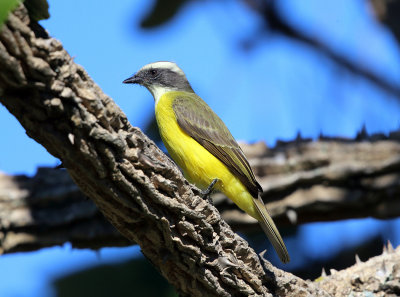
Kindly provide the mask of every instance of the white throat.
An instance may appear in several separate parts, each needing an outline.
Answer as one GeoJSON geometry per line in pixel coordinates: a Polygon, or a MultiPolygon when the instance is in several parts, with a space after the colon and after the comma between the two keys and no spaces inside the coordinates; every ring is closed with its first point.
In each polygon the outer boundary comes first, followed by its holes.
{"type": "Polygon", "coordinates": [[[161,97],[166,93],[172,91],[176,91],[176,89],[175,88],[165,87],[157,85],[150,85],[145,87],[150,91],[153,96],[155,101],[155,105],[157,105],[161,97]]]}

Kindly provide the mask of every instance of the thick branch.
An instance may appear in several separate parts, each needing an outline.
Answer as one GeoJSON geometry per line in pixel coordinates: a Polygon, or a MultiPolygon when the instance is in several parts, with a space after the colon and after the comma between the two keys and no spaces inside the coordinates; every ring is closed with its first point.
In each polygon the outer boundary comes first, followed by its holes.
{"type": "MultiPolygon", "coordinates": [[[[355,297],[371,288],[379,296],[398,294],[399,277],[397,266],[399,250],[378,257],[327,277],[317,284],[303,281],[264,262],[268,275],[261,269],[257,255],[221,220],[216,210],[195,194],[199,192],[187,183],[171,161],[167,158],[136,128],[131,127],[118,107],[92,82],[83,69],[74,64],[58,42],[45,36],[44,32],[34,31],[45,37],[36,37],[27,25],[29,22],[22,7],[10,20],[0,35],[0,81],[1,101],[23,124],[29,135],[41,143],[54,155],[60,158],[81,190],[92,199],[103,213],[125,237],[140,244],[143,252],[160,270],[167,279],[184,295],[196,296],[267,295],[272,291],[277,296],[331,296],[347,296],[351,291],[355,297]]],[[[253,147],[252,162],[258,173],[266,190],[265,198],[277,199],[269,205],[281,216],[290,208],[297,208],[298,217],[301,221],[302,208],[327,211],[314,205],[334,198],[333,206],[348,204],[346,197],[358,198],[371,192],[380,198],[397,194],[398,143],[394,141],[351,143],[330,140],[313,143],[300,141],[290,144],[282,144],[270,151],[260,144],[253,147]],[[331,187],[340,189],[350,195],[333,195],[331,187]],[[355,188],[363,193],[353,196],[355,188]],[[312,189],[317,185],[321,188],[317,191],[312,189]],[[332,194],[324,198],[323,192],[332,194]],[[303,195],[313,199],[301,199],[303,195]]],[[[92,204],[80,198],[76,187],[71,184],[63,171],[51,172],[65,196],[56,192],[46,170],[41,170],[36,177],[35,185],[30,184],[33,180],[22,177],[3,177],[7,195],[1,194],[0,228],[3,232],[3,239],[8,237],[12,230],[19,230],[30,224],[32,229],[39,224],[53,223],[64,226],[67,234],[79,244],[94,239],[77,228],[87,223],[99,224],[102,236],[99,246],[115,240],[126,244],[109,226],[101,221],[92,204]],[[54,206],[54,214],[39,212],[46,203],[53,202],[54,196],[59,200],[54,206]],[[38,184],[42,188],[23,194],[20,188],[34,189],[38,184]],[[13,200],[9,193],[16,193],[13,200]],[[71,205],[77,208],[71,211],[71,205]]],[[[375,207],[375,216],[390,216],[395,214],[375,207]]],[[[54,229],[48,228],[47,239],[53,241],[54,229]]]]}
{"type": "Polygon", "coordinates": [[[105,95],[80,66],[76,65],[59,42],[46,36],[37,24],[31,24],[23,6],[10,17],[0,34],[0,100],[25,128],[28,135],[43,145],[52,154],[61,160],[72,178],[84,193],[92,199],[107,219],[127,238],[138,243],[143,253],[177,289],[184,296],[267,296],[274,292],[287,296],[298,296],[300,291],[315,296],[328,295],[324,292],[289,274],[280,283],[273,273],[265,274],[254,251],[221,220],[217,210],[197,195],[198,191],[187,182],[173,163],[138,129],[131,126],[125,116],[110,98],[105,95]]]}
{"type": "Polygon", "coordinates": [[[331,270],[331,275],[320,277],[317,282],[318,287],[322,288],[329,292],[332,292],[334,296],[341,297],[353,296],[356,297],[363,297],[369,295],[379,297],[394,297],[400,295],[400,246],[395,251],[390,243],[385,247],[382,255],[374,257],[365,262],[361,262],[356,255],[356,264],[346,269],[339,271],[331,270]]]}
{"type": "MultiPolygon", "coordinates": [[[[282,143],[270,150],[262,142],[251,145],[241,144],[252,164],[265,191],[264,200],[268,202],[268,207],[276,220],[281,224],[289,223],[296,224],[313,221],[322,221],[364,217],[389,218],[400,215],[399,199],[400,185],[399,163],[400,145],[397,139],[399,133],[394,132],[388,137],[373,136],[357,140],[323,139],[311,142],[298,139],[287,143],[282,143]]],[[[33,178],[21,176],[12,177],[0,174],[0,229],[3,237],[0,247],[4,253],[36,249],[45,246],[61,244],[69,240],[75,247],[97,248],[101,246],[122,245],[130,244],[105,221],[91,200],[86,199],[84,195],[73,182],[65,170],[41,168],[33,178]]],[[[214,201],[222,216],[236,230],[261,230],[254,220],[239,210],[223,195],[215,194],[214,201]]]]}
{"type": "Polygon", "coordinates": [[[90,248],[95,249],[107,246],[125,246],[133,243],[120,235],[110,223],[106,221],[92,201],[87,199],[71,179],[66,171],[48,168],[41,168],[34,177],[18,176],[11,177],[0,173],[0,253],[6,253],[35,250],[48,246],[61,245],[69,241],[75,247],[90,248]]]}
{"type": "Polygon", "coordinates": [[[398,139],[399,132],[394,132],[388,137],[381,135],[359,137],[355,140],[335,139],[328,139],[323,137],[318,141],[307,141],[299,139],[297,142],[281,143],[275,148],[269,151],[261,142],[257,151],[254,146],[252,153],[248,152],[251,157],[253,167],[260,180],[264,190],[263,198],[278,222],[285,223],[291,218],[292,223],[335,220],[366,217],[389,218],[399,216],[400,196],[400,143],[398,139]]]}

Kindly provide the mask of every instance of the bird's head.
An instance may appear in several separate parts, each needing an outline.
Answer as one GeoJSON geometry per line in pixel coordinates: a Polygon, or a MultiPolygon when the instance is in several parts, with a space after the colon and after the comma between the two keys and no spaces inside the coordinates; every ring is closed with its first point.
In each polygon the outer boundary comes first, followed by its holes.
{"type": "Polygon", "coordinates": [[[131,77],[123,81],[123,83],[127,83],[138,84],[146,87],[153,95],[156,101],[166,92],[171,91],[177,91],[194,92],[190,85],[184,73],[175,63],[171,62],[166,62],[162,61],[148,64],[144,66],[135,74],[131,77]]]}

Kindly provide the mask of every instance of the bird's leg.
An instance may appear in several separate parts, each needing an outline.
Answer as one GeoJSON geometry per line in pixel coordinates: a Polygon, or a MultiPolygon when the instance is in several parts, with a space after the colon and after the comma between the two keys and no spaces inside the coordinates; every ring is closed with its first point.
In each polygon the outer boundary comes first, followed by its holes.
{"type": "Polygon", "coordinates": [[[210,195],[215,185],[219,180],[218,178],[215,178],[210,184],[207,188],[206,190],[202,191],[201,190],[201,195],[202,193],[204,199],[206,199],[212,204],[213,204],[212,199],[211,201],[210,195]]]}

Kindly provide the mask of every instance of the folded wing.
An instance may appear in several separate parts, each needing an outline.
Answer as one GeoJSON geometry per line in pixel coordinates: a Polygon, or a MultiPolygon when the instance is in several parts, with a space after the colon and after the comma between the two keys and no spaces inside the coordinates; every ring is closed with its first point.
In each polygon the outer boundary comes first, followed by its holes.
{"type": "Polygon", "coordinates": [[[173,104],[173,108],[178,124],[183,130],[222,162],[243,184],[248,190],[253,197],[258,197],[259,192],[263,190],[256,180],[253,172],[248,162],[241,149],[226,126],[223,122],[202,99],[195,94],[188,93],[187,95],[182,95],[175,99],[173,104]]]}

